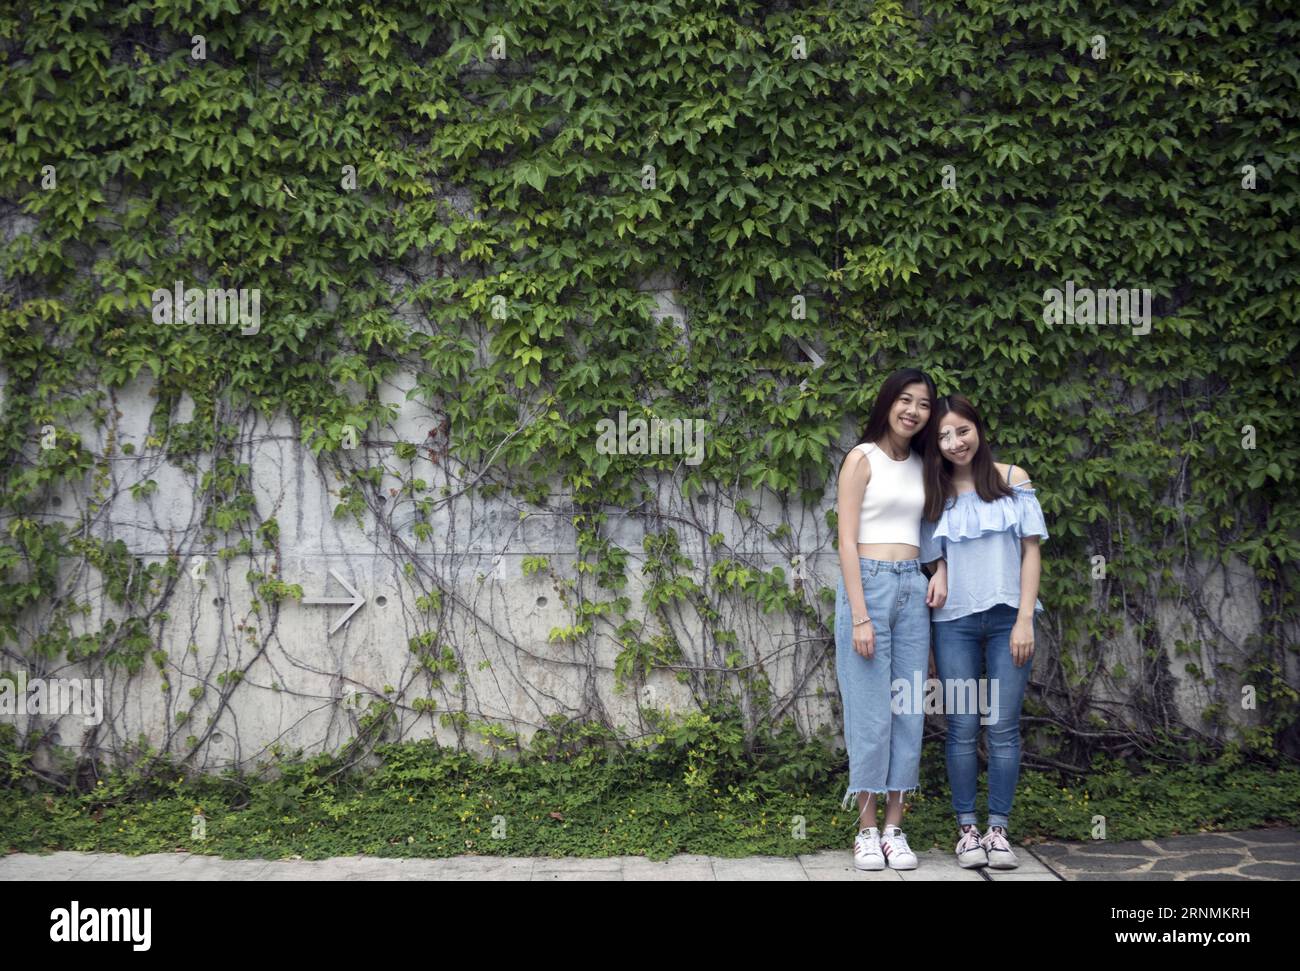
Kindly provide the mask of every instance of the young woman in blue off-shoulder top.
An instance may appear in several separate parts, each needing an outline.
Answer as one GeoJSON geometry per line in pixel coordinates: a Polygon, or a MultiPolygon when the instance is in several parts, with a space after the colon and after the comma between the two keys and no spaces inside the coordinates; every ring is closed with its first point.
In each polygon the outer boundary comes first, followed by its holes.
{"type": "Polygon", "coordinates": [[[982,421],[970,401],[956,394],[937,399],[931,420],[932,439],[925,458],[927,504],[921,521],[921,561],[935,566],[935,577],[946,584],[946,601],[931,613],[935,665],[942,685],[947,728],[946,757],[953,806],[960,830],[956,853],[962,867],[1012,868],[1018,865],[1008,839],[1009,819],[1019,773],[1021,745],[1019,721],[1034,650],[1034,614],[1043,609],[1037,598],[1041,568],[1039,541],[1048,537],[1043,514],[1025,469],[994,462],[982,421]],[[980,724],[987,725],[989,811],[987,832],[981,838],[976,824],[977,740],[980,724]]]}

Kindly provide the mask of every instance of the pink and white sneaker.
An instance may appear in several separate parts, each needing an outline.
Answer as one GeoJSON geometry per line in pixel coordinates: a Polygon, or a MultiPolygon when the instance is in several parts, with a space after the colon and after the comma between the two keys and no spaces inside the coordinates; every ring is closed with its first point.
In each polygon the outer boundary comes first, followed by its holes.
{"type": "Polygon", "coordinates": [[[906,870],[916,869],[918,865],[917,857],[908,845],[903,831],[897,826],[886,826],[881,839],[882,850],[887,864],[891,869],[906,870]]]}
{"type": "Polygon", "coordinates": [[[974,868],[989,865],[989,858],[981,840],[977,826],[969,824],[961,828],[961,835],[956,847],[956,855],[960,866],[964,868],[974,868]]]}
{"type": "Polygon", "coordinates": [[[1003,827],[999,826],[991,826],[981,840],[981,844],[987,853],[989,866],[998,869],[1010,869],[1018,867],[1018,862],[1011,848],[1003,827]]]}

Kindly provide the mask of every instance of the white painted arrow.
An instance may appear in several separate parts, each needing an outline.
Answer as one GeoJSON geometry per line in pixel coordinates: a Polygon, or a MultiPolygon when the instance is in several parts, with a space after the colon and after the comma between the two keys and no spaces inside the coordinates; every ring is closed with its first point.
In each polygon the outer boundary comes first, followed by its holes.
{"type": "Polygon", "coordinates": [[[330,568],[329,573],[351,594],[351,598],[331,597],[305,597],[300,601],[304,604],[343,605],[350,605],[350,609],[339,619],[335,623],[329,632],[330,636],[334,633],[349,620],[352,615],[365,603],[365,598],[360,597],[357,590],[355,589],[334,570],[330,568]]]}
{"type": "MultiPolygon", "coordinates": [[[[794,339],[796,343],[806,356],[810,358],[815,368],[821,368],[825,362],[816,351],[807,345],[802,339],[795,337],[794,339]]],[[[799,386],[801,390],[806,390],[807,380],[806,378],[801,381],[799,386]]]]}

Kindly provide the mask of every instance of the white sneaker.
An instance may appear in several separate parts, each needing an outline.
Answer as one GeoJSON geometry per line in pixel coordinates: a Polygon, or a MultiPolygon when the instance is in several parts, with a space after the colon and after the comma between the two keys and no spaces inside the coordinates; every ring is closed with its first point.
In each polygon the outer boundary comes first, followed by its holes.
{"type": "Polygon", "coordinates": [[[856,868],[863,870],[883,870],[886,865],[877,828],[871,827],[865,830],[860,830],[855,838],[854,851],[854,863],[856,868]]]}
{"type": "Polygon", "coordinates": [[[961,828],[961,835],[956,847],[956,855],[960,866],[966,868],[974,868],[989,865],[989,858],[982,843],[977,826],[969,824],[961,828]]]}
{"type": "Polygon", "coordinates": [[[886,826],[881,841],[882,849],[888,866],[893,869],[904,870],[916,869],[918,865],[917,857],[908,845],[903,831],[898,826],[886,826]]]}
{"type": "Polygon", "coordinates": [[[1003,827],[999,826],[991,826],[980,842],[986,851],[990,867],[1000,869],[1011,869],[1018,867],[1018,862],[1011,848],[1003,827]]]}

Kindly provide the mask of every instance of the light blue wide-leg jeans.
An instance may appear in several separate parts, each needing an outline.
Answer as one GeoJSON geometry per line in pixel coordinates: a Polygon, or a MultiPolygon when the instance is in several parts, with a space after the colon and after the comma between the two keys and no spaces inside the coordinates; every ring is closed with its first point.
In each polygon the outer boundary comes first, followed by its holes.
{"type": "Polygon", "coordinates": [[[849,781],[842,805],[847,808],[855,794],[861,792],[909,791],[918,788],[924,713],[921,704],[908,704],[897,714],[891,705],[891,686],[901,678],[909,687],[927,675],[930,639],[930,613],[925,601],[929,582],[918,560],[884,561],[860,557],[863,593],[875,634],[875,655],[870,661],[855,651],[852,642],[852,615],[842,574],[838,583],[835,628],[837,674],[844,714],[844,735],[849,758],[849,781]]]}

